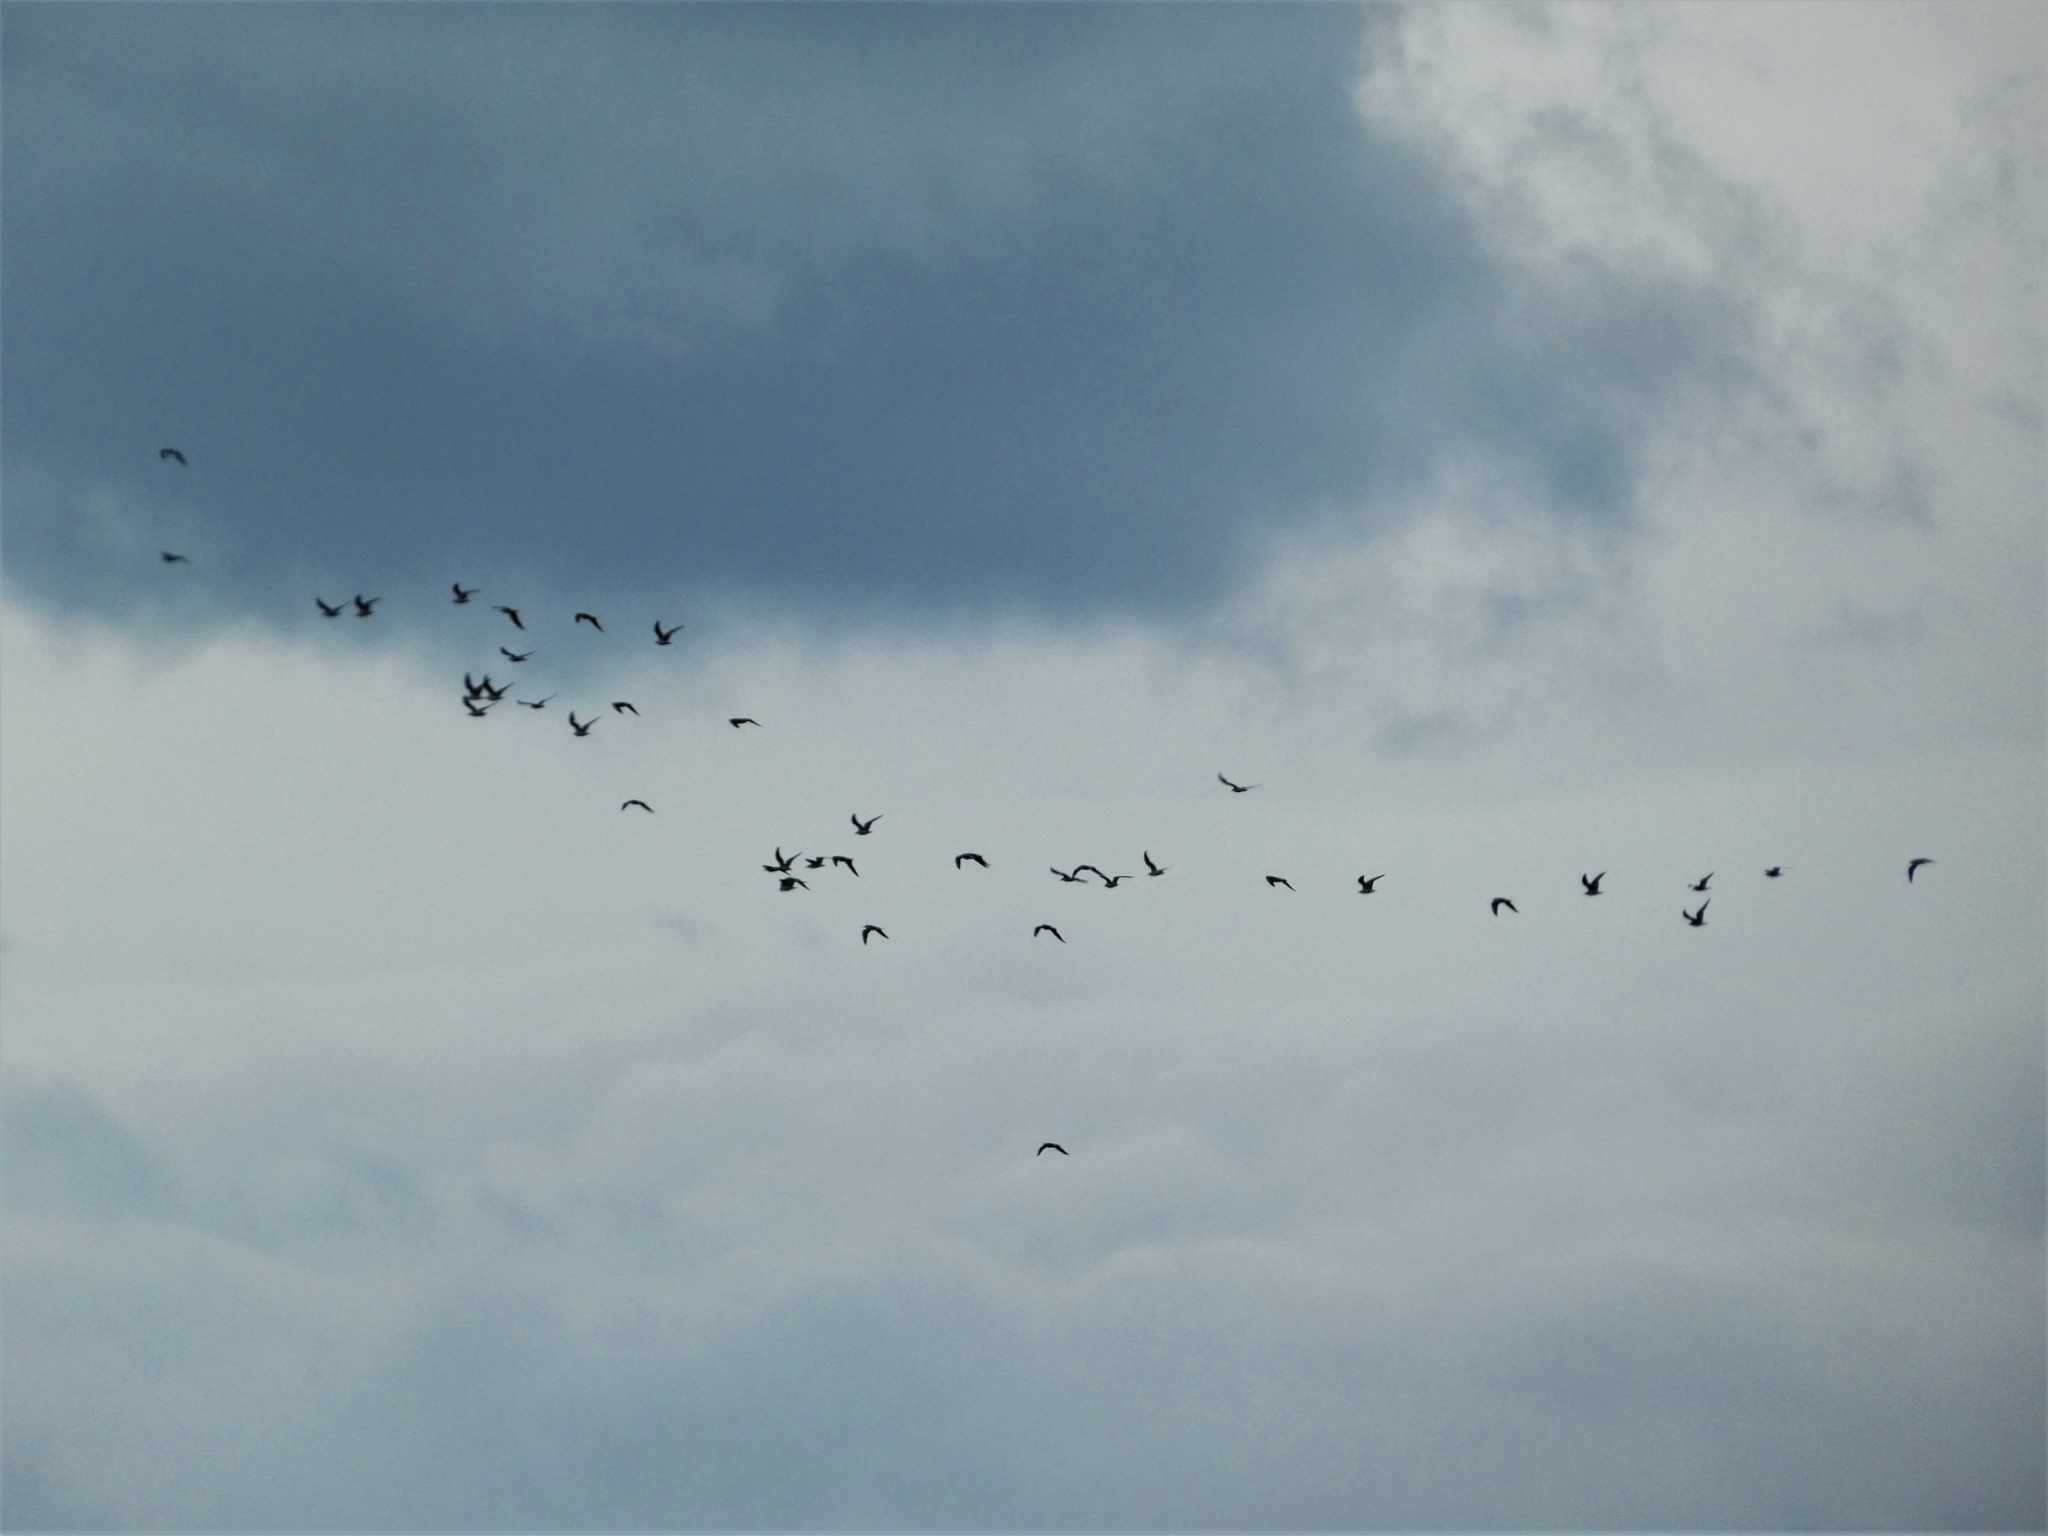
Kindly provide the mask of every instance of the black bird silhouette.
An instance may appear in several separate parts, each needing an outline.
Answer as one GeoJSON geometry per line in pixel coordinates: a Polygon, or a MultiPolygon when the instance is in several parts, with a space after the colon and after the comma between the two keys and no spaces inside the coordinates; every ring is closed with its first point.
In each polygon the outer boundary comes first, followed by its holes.
{"type": "Polygon", "coordinates": [[[464,678],[464,690],[466,698],[476,698],[481,696],[488,685],[488,678],[487,674],[482,686],[465,671],[464,678]]]}
{"type": "Polygon", "coordinates": [[[1518,913],[1518,909],[1509,898],[1494,898],[1491,903],[1491,911],[1493,915],[1498,915],[1504,906],[1508,911],[1518,913]]]}
{"type": "Polygon", "coordinates": [[[879,814],[864,821],[855,814],[850,819],[858,835],[869,835],[875,822],[883,818],[879,814]]]}
{"type": "Polygon", "coordinates": [[[1604,878],[1606,871],[1599,874],[1589,877],[1582,874],[1581,881],[1583,888],[1583,894],[1587,896],[1596,896],[1602,893],[1600,889],[1600,883],[1604,878]]]}
{"type": "Polygon", "coordinates": [[[500,653],[513,663],[522,663],[529,659],[534,652],[530,650],[523,653],[516,653],[505,647],[500,645],[500,653]]]}
{"type": "Polygon", "coordinates": [[[1690,885],[1689,889],[1696,893],[1706,893],[1714,872],[1710,872],[1698,881],[1690,885]]]}
{"type": "Polygon", "coordinates": [[[1244,793],[1261,786],[1258,785],[1243,785],[1233,782],[1219,772],[1217,776],[1218,780],[1235,793],[1244,793]]]}
{"type": "Polygon", "coordinates": [[[779,889],[785,893],[798,888],[809,890],[808,884],[799,877],[792,875],[784,875],[779,882],[779,889]]]}
{"type": "Polygon", "coordinates": [[[482,590],[477,588],[464,589],[459,582],[452,582],[451,587],[453,595],[453,603],[457,605],[466,605],[477,592],[482,590]]]}
{"type": "Polygon", "coordinates": [[[1064,883],[1085,883],[1080,880],[1080,871],[1083,866],[1076,866],[1072,873],[1059,871],[1056,867],[1051,867],[1050,872],[1054,873],[1064,883]]]}
{"type": "Polygon", "coordinates": [[[653,807],[643,800],[634,798],[623,801],[620,808],[622,812],[632,807],[637,806],[648,813],[653,815],[653,807]]]}
{"type": "Polygon", "coordinates": [[[549,695],[538,701],[516,700],[515,702],[525,707],[536,710],[542,709],[556,695],[549,695]]]}
{"type": "Polygon", "coordinates": [[[1774,865],[1767,868],[1764,872],[1765,876],[1772,879],[1781,878],[1783,871],[1783,867],[1774,865]]]}
{"type": "Polygon", "coordinates": [[[1124,881],[1132,877],[1128,875],[1121,875],[1111,876],[1103,873],[1098,870],[1104,889],[1115,889],[1124,881]]]}
{"type": "Polygon", "coordinates": [[[160,560],[165,564],[190,563],[189,556],[169,551],[160,551],[160,560]]]}
{"type": "Polygon", "coordinates": [[[796,858],[801,857],[801,852],[785,856],[777,844],[774,855],[774,862],[763,866],[764,871],[779,874],[788,874],[796,858]]]}
{"type": "Polygon", "coordinates": [[[728,721],[729,725],[736,729],[748,725],[760,727],[760,722],[750,717],[729,717],[728,721]]]}
{"type": "Polygon", "coordinates": [[[840,855],[842,856],[832,856],[830,861],[833,866],[843,865],[858,878],[859,874],[852,857],[840,855]]]}
{"type": "Polygon", "coordinates": [[[1375,894],[1377,882],[1386,876],[1382,874],[1368,878],[1363,876],[1358,877],[1359,894],[1375,894]]]}
{"type": "Polygon", "coordinates": [[[816,856],[803,859],[806,869],[821,869],[827,866],[828,861],[825,856],[816,856]]]}
{"type": "Polygon", "coordinates": [[[1269,887],[1285,887],[1291,891],[1295,890],[1287,878],[1267,874],[1264,878],[1269,887]]]}
{"type": "Polygon", "coordinates": [[[957,870],[963,867],[964,863],[970,861],[985,869],[989,867],[985,858],[977,853],[969,852],[964,852],[955,856],[954,863],[957,870]]]}
{"type": "Polygon", "coordinates": [[[330,605],[316,595],[315,601],[323,616],[329,619],[337,618],[342,614],[345,604],[338,603],[330,605]]]}
{"type": "Polygon", "coordinates": [[[668,646],[672,643],[672,636],[684,626],[680,624],[664,630],[661,622],[657,620],[652,623],[657,645],[668,646]]]}
{"type": "Polygon", "coordinates": [[[1907,866],[1907,880],[1911,883],[1918,868],[1936,862],[1932,858],[1918,857],[1910,860],[1907,866]]]}
{"type": "Polygon", "coordinates": [[[1045,1142],[1040,1145],[1034,1156],[1042,1156],[1045,1151],[1050,1150],[1056,1151],[1063,1155],[1070,1155],[1064,1147],[1057,1143],[1051,1142],[1045,1142]]]}
{"type": "Polygon", "coordinates": [[[861,931],[861,941],[865,948],[871,935],[878,935],[886,940],[890,937],[880,926],[872,924],[866,924],[861,931]]]}
{"type": "Polygon", "coordinates": [[[366,599],[357,594],[353,599],[357,617],[362,618],[370,617],[376,603],[381,602],[381,596],[366,599]]]}
{"type": "Polygon", "coordinates": [[[1042,934],[1051,934],[1055,939],[1063,944],[1065,943],[1063,936],[1055,926],[1047,923],[1041,923],[1034,928],[1033,933],[1034,938],[1042,934]]]}
{"type": "Polygon", "coordinates": [[[579,722],[572,709],[568,716],[568,722],[577,737],[587,736],[590,730],[598,720],[594,719],[588,722],[579,722]]]}
{"type": "Polygon", "coordinates": [[[1147,849],[1141,853],[1146,869],[1146,874],[1150,877],[1160,876],[1167,872],[1169,867],[1163,867],[1156,864],[1151,858],[1147,849]]]}
{"type": "Polygon", "coordinates": [[[1100,878],[1106,879],[1107,877],[1099,868],[1088,863],[1077,863],[1074,867],[1074,872],[1077,877],[1084,871],[1094,873],[1100,878]]]}
{"type": "Polygon", "coordinates": [[[493,686],[487,675],[479,685],[478,691],[480,696],[485,697],[494,702],[501,700],[509,690],[509,684],[493,686]]]}
{"type": "Polygon", "coordinates": [[[637,718],[639,713],[636,707],[627,701],[612,701],[611,706],[615,712],[632,714],[637,718]]]}
{"type": "Polygon", "coordinates": [[[504,605],[494,605],[493,611],[504,613],[517,628],[523,631],[524,626],[520,611],[516,608],[504,605]]]}
{"type": "Polygon", "coordinates": [[[579,611],[574,616],[573,623],[588,623],[602,634],[604,628],[594,614],[579,611]]]}
{"type": "Polygon", "coordinates": [[[476,718],[484,718],[492,706],[491,702],[479,705],[474,696],[465,698],[463,702],[471,717],[476,718]]]}
{"type": "Polygon", "coordinates": [[[187,466],[187,459],[181,451],[173,447],[165,447],[159,450],[159,461],[175,462],[181,466],[187,466]]]}
{"type": "Polygon", "coordinates": [[[1697,912],[1686,912],[1682,910],[1682,915],[1689,926],[1698,927],[1705,925],[1705,912],[1710,903],[1710,901],[1703,901],[1697,912]]]}

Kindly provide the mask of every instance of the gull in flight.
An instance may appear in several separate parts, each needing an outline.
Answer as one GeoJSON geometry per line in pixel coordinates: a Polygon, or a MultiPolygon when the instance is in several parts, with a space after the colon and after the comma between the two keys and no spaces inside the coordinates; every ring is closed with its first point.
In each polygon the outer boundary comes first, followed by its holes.
{"type": "Polygon", "coordinates": [[[861,929],[861,941],[864,947],[868,944],[870,937],[878,935],[886,941],[891,937],[879,925],[867,924],[861,929]]]}
{"type": "Polygon", "coordinates": [[[649,814],[653,814],[653,807],[641,799],[634,798],[623,801],[620,807],[621,812],[636,806],[649,814]]]}
{"type": "Polygon", "coordinates": [[[1490,907],[1493,915],[1499,915],[1504,906],[1508,911],[1518,913],[1518,909],[1509,898],[1496,898],[1491,901],[1490,907]]]}
{"type": "Polygon", "coordinates": [[[855,813],[850,819],[858,835],[869,835],[872,830],[874,823],[883,818],[879,814],[864,821],[855,813]]]}
{"type": "Polygon", "coordinates": [[[1232,781],[1219,772],[1217,776],[1218,780],[1235,793],[1241,794],[1261,786],[1253,785],[1239,784],[1232,781]]]}
{"type": "Polygon", "coordinates": [[[493,610],[505,614],[516,628],[523,630],[525,626],[519,609],[505,605],[494,605],[493,610]]]}
{"type": "Polygon", "coordinates": [[[464,589],[459,582],[453,582],[451,586],[453,597],[453,603],[457,605],[466,605],[480,589],[476,588],[464,589]]]}
{"type": "Polygon", "coordinates": [[[1907,866],[1907,880],[1911,883],[1918,868],[1937,862],[1930,858],[1918,857],[1910,860],[1907,866]]]}
{"type": "Polygon", "coordinates": [[[573,623],[588,623],[599,632],[603,633],[603,627],[595,615],[579,611],[574,616],[573,623]]]}
{"type": "Polygon", "coordinates": [[[1042,934],[1051,934],[1055,939],[1063,944],[1066,942],[1056,926],[1046,923],[1041,923],[1034,928],[1033,933],[1034,938],[1042,934]]]}
{"type": "Polygon", "coordinates": [[[1045,1142],[1040,1145],[1034,1156],[1041,1156],[1048,1150],[1055,1151],[1064,1156],[1070,1156],[1066,1149],[1056,1142],[1045,1142]]]}
{"type": "Polygon", "coordinates": [[[656,620],[652,623],[657,645],[668,646],[672,643],[673,635],[683,627],[681,624],[664,629],[660,621],[656,620]]]}
{"type": "Polygon", "coordinates": [[[1689,925],[1697,928],[1705,925],[1705,912],[1710,903],[1710,901],[1703,901],[1697,912],[1687,912],[1682,910],[1682,916],[1689,925]]]}
{"type": "Polygon", "coordinates": [[[1362,876],[1358,877],[1359,894],[1375,894],[1377,882],[1386,877],[1383,873],[1369,878],[1362,876]]]}
{"type": "Polygon", "coordinates": [[[1604,878],[1606,871],[1590,877],[1582,874],[1581,879],[1584,896],[1597,896],[1601,894],[1600,883],[1604,878]]]}

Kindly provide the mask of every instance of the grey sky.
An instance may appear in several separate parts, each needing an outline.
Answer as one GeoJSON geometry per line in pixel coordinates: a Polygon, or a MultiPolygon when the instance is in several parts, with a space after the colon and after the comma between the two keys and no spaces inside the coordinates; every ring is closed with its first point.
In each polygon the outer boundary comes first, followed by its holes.
{"type": "Polygon", "coordinates": [[[1358,1528],[2037,1529],[2044,1525],[2045,975],[2042,13],[2024,6],[1682,8],[6,7],[4,598],[0,598],[0,1104],[6,1215],[0,1521],[10,1529],[1358,1528]],[[455,702],[465,665],[559,699],[469,722],[455,702]],[[785,897],[759,869],[775,846],[860,859],[785,897]],[[1172,871],[1110,891],[1055,882],[1048,864],[1136,871],[1147,849],[1172,871]],[[386,593],[376,620],[321,620],[311,594],[386,593]],[[504,663],[503,599],[527,607],[534,663],[504,663]],[[1708,927],[1678,919],[1713,869],[1708,927]]]}

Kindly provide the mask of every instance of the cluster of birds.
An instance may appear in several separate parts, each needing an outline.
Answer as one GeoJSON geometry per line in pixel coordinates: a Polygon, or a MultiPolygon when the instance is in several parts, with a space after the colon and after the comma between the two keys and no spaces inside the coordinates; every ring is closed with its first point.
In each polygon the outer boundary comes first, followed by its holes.
{"type": "MultiPolygon", "coordinates": [[[[780,892],[810,891],[809,883],[795,872],[799,861],[806,872],[841,867],[857,879],[860,874],[852,855],[784,854],[778,844],[763,870],[776,878],[780,892]]],[[[464,672],[462,703],[470,718],[482,718],[507,695],[511,684],[495,684],[488,673],[477,679],[464,672]]],[[[1064,884],[1082,884],[1092,875],[1104,889],[1115,889],[1136,874],[1110,874],[1091,863],[1078,863],[1065,871],[1053,865],[1048,871],[1064,884]]],[[[328,621],[342,617],[351,603],[357,619],[370,619],[382,597],[355,594],[348,600],[331,603],[316,594],[313,602],[328,621]]],[[[1679,916],[1692,928],[1705,927],[1713,871],[1686,886],[1704,898],[1696,909],[1680,908],[1679,916]]],[[[1601,897],[1607,871],[1579,876],[1582,896],[1601,897]]],[[[651,625],[656,646],[669,647],[684,625],[666,626],[657,618],[651,625]]],[[[567,711],[567,722],[577,738],[587,737],[602,715],[580,721],[574,709],[567,711]]],[[[482,589],[457,582],[451,583],[453,605],[468,606],[482,589]]],[[[527,627],[522,609],[499,603],[490,610],[505,615],[514,629],[524,633],[527,627]]],[[[952,859],[956,872],[970,863],[987,870],[990,861],[979,852],[963,851],[952,859]]],[[[855,812],[849,819],[857,836],[871,836],[881,814],[864,818],[855,812]]],[[[1373,896],[1386,874],[1358,875],[1356,894],[1373,896]]],[[[1163,877],[1171,867],[1158,864],[1147,849],[1140,852],[1146,878],[1163,877]]],[[[1215,778],[1234,795],[1247,794],[1264,786],[1238,782],[1219,772],[1215,778]]],[[[879,924],[865,923],[858,936],[864,948],[876,937],[888,942],[890,935],[879,924]]],[[[526,664],[537,653],[499,645],[499,653],[512,665],[526,664]]],[[[1512,898],[1497,895],[1488,904],[1492,916],[1520,912],[1512,898]]],[[[604,626],[596,614],[578,610],[571,621],[605,634],[604,626]]],[[[1062,945],[1067,942],[1057,925],[1039,922],[1031,937],[1050,936],[1062,945]]],[[[1925,856],[1909,859],[1904,873],[1910,885],[1920,869],[1937,862],[1925,856]]],[[[644,799],[628,798],[618,809],[654,814],[654,807],[644,799]]],[[[517,706],[542,711],[557,695],[551,693],[537,700],[514,698],[517,706]]],[[[172,446],[159,449],[159,460],[187,466],[185,455],[172,446]]],[[[614,700],[609,702],[613,713],[638,717],[639,712],[630,700],[614,700]]],[[[1267,888],[1296,890],[1287,876],[1265,875],[1267,888]]],[[[167,550],[160,552],[164,564],[190,564],[189,556],[167,550]]],[[[761,727],[752,716],[727,717],[731,728],[761,727]]],[[[1775,880],[1785,876],[1782,864],[1763,869],[1764,878],[1775,880]]],[[[1045,1142],[1035,1155],[1051,1150],[1070,1156],[1057,1142],[1045,1142]]]]}

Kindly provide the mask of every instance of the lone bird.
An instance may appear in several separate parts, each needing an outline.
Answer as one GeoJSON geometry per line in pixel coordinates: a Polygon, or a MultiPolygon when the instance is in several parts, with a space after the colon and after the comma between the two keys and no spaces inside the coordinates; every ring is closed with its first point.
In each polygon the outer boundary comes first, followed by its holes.
{"type": "Polygon", "coordinates": [[[169,551],[160,551],[160,560],[165,564],[190,563],[189,556],[169,551]]]}
{"type": "Polygon", "coordinates": [[[1689,889],[1696,893],[1706,893],[1714,872],[1710,872],[1698,881],[1690,885],[1689,889]]]}
{"type": "Polygon", "coordinates": [[[621,812],[636,806],[649,814],[653,814],[653,807],[641,799],[634,798],[623,801],[620,807],[621,812]]]}
{"type": "Polygon", "coordinates": [[[957,870],[970,861],[983,868],[988,868],[988,864],[985,858],[977,853],[969,852],[964,852],[957,855],[953,861],[957,870]]]}
{"type": "Polygon", "coordinates": [[[159,450],[159,461],[175,462],[182,467],[187,467],[187,460],[183,453],[174,447],[164,447],[159,450]]]}
{"type": "Polygon", "coordinates": [[[798,888],[809,890],[808,884],[799,877],[792,875],[784,875],[779,882],[779,891],[788,892],[798,888]]]}
{"type": "Polygon", "coordinates": [[[512,663],[523,663],[535,653],[531,650],[521,653],[514,652],[501,645],[498,650],[512,663]]]}
{"type": "Polygon", "coordinates": [[[760,722],[750,717],[729,717],[728,724],[735,729],[748,725],[760,727],[760,722]]]}
{"type": "Polygon", "coordinates": [[[612,701],[611,706],[616,713],[631,713],[637,718],[639,713],[634,705],[627,701],[612,701]]]}
{"type": "Polygon", "coordinates": [[[480,589],[476,588],[464,589],[459,582],[452,582],[451,587],[453,595],[452,602],[457,605],[466,605],[480,589]]]}
{"type": "Polygon", "coordinates": [[[1053,924],[1041,923],[1034,928],[1033,933],[1034,938],[1042,934],[1049,934],[1064,945],[1065,941],[1059,930],[1053,924]]]}
{"type": "Polygon", "coordinates": [[[832,856],[830,862],[835,867],[843,865],[858,879],[859,873],[851,856],[838,855],[832,856]]]}
{"type": "Polygon", "coordinates": [[[464,698],[463,702],[471,718],[484,718],[492,706],[492,703],[479,704],[474,696],[464,698]]]}
{"type": "Polygon", "coordinates": [[[1376,884],[1386,876],[1382,874],[1367,878],[1363,876],[1358,877],[1359,894],[1376,894],[1376,884]]]}
{"type": "Polygon", "coordinates": [[[1499,915],[1504,906],[1508,911],[1518,913],[1518,909],[1509,898],[1494,898],[1490,904],[1490,908],[1493,915],[1499,915]]]}
{"type": "Polygon", "coordinates": [[[858,835],[869,835],[872,830],[874,823],[883,818],[879,814],[864,821],[855,813],[850,819],[858,835]]]}
{"type": "Polygon", "coordinates": [[[1063,883],[1086,883],[1080,880],[1080,871],[1083,866],[1076,866],[1072,873],[1059,871],[1056,867],[1050,867],[1050,872],[1054,873],[1063,883]]]}
{"type": "Polygon", "coordinates": [[[315,601],[323,616],[328,619],[340,617],[346,604],[340,603],[330,605],[321,598],[316,595],[315,601]]]}
{"type": "Polygon", "coordinates": [[[680,623],[665,630],[659,620],[652,622],[657,645],[664,646],[671,645],[673,636],[683,627],[680,623]]]}
{"type": "Polygon", "coordinates": [[[1041,1144],[1034,1155],[1041,1156],[1048,1150],[1059,1152],[1062,1156],[1070,1156],[1066,1149],[1058,1143],[1052,1142],[1046,1142],[1041,1144]]]}
{"type": "Polygon", "coordinates": [[[1274,875],[1268,875],[1263,878],[1269,887],[1285,887],[1291,891],[1295,890],[1287,878],[1274,875]]]}
{"type": "Polygon", "coordinates": [[[353,599],[357,618],[367,618],[371,616],[375,605],[381,601],[381,596],[366,599],[357,594],[353,599]]]}
{"type": "Polygon", "coordinates": [[[867,924],[861,929],[861,942],[866,946],[871,936],[878,935],[887,941],[890,937],[879,925],[867,924]]]}
{"type": "Polygon", "coordinates": [[[594,719],[588,722],[579,722],[572,709],[568,716],[568,722],[577,737],[587,736],[590,730],[598,720],[594,719]]]}
{"type": "Polygon", "coordinates": [[[1217,776],[1218,780],[1235,793],[1244,793],[1261,786],[1258,785],[1244,785],[1233,782],[1219,772],[1217,776]]]}
{"type": "Polygon", "coordinates": [[[536,710],[544,709],[546,705],[556,695],[549,695],[538,701],[516,700],[515,702],[525,707],[536,710]]]}
{"type": "Polygon", "coordinates": [[[595,615],[579,611],[574,616],[573,623],[588,623],[599,632],[603,633],[603,627],[595,615]]]}
{"type": "Polygon", "coordinates": [[[1783,867],[1775,865],[1767,868],[1764,873],[1767,878],[1777,879],[1781,877],[1783,873],[1783,867]]]}
{"type": "Polygon", "coordinates": [[[505,605],[494,605],[493,610],[504,614],[508,617],[515,627],[523,631],[524,627],[523,620],[518,609],[505,605]]]}
{"type": "Polygon", "coordinates": [[[1142,852],[1141,856],[1146,867],[1146,874],[1150,877],[1162,876],[1170,868],[1157,865],[1151,858],[1148,850],[1142,852]]]}
{"type": "Polygon", "coordinates": [[[1703,901],[1697,912],[1687,912],[1682,910],[1682,916],[1689,925],[1697,928],[1705,925],[1705,919],[1704,914],[1711,901],[1703,901]]]}
{"type": "Polygon", "coordinates": [[[1589,877],[1582,874],[1581,879],[1584,896],[1596,896],[1602,893],[1600,889],[1600,883],[1604,878],[1606,871],[1589,877]]]}
{"type": "Polygon", "coordinates": [[[1932,858],[1918,857],[1910,860],[1907,866],[1907,880],[1911,883],[1918,868],[1936,862],[1932,858]]]}

